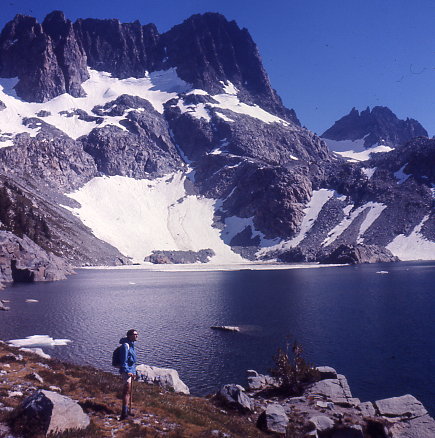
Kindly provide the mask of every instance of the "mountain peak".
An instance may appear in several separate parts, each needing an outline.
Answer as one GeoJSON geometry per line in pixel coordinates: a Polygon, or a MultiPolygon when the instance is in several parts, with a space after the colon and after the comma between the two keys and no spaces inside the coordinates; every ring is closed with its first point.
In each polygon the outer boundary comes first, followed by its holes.
{"type": "Polygon", "coordinates": [[[421,136],[425,137],[429,136],[427,132],[420,123],[413,119],[400,120],[391,109],[385,106],[376,106],[370,109],[369,105],[366,109],[360,112],[354,107],[347,115],[335,122],[333,126],[324,132],[321,137],[327,139],[339,141],[348,140],[354,141],[364,139],[364,147],[370,147],[376,144],[382,144],[394,147],[404,143],[413,138],[421,136]]]}

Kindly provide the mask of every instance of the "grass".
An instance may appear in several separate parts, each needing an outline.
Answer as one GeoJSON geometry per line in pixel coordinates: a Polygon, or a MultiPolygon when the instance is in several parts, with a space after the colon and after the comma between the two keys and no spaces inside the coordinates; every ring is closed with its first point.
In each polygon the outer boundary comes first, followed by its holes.
{"type": "MultiPolygon", "coordinates": [[[[51,386],[61,387],[61,393],[77,401],[91,418],[91,423],[86,431],[69,431],[62,434],[51,434],[49,438],[126,437],[210,438],[212,430],[217,430],[234,438],[258,438],[267,436],[255,427],[255,419],[235,412],[223,413],[221,408],[205,398],[182,395],[167,391],[155,386],[137,382],[133,386],[133,409],[137,415],[131,420],[119,422],[117,416],[120,412],[122,383],[119,376],[90,367],[75,365],[54,360],[48,360],[29,353],[18,352],[24,356],[25,361],[13,361],[11,354],[17,354],[18,350],[0,342],[0,369],[5,369],[8,373],[0,378],[0,394],[5,405],[17,408],[23,398],[35,391],[27,388],[47,389],[51,386]],[[24,397],[19,397],[7,398],[7,392],[19,386],[23,389],[24,397]],[[36,372],[43,378],[43,383],[36,381],[31,375],[36,372]],[[9,368],[3,366],[9,364],[9,368]]],[[[9,422],[15,430],[25,437],[34,437],[44,436],[34,427],[29,429],[11,414],[3,414],[0,418],[0,422],[9,422]]]]}

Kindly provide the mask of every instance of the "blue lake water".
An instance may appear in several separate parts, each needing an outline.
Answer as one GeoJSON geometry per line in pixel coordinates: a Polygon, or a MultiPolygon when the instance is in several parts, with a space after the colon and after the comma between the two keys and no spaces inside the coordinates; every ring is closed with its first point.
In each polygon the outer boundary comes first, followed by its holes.
{"type": "Polygon", "coordinates": [[[48,354],[66,360],[111,370],[111,354],[119,339],[130,328],[136,328],[140,334],[138,344],[139,362],[157,366],[175,368],[194,394],[204,395],[213,392],[223,383],[245,383],[245,370],[250,369],[266,372],[273,364],[272,358],[278,346],[283,346],[287,335],[291,335],[303,345],[307,359],[317,365],[331,365],[348,378],[353,395],[364,401],[397,396],[411,393],[421,400],[431,413],[435,415],[434,378],[435,346],[434,306],[435,302],[435,262],[403,263],[286,270],[191,272],[156,272],[141,270],[79,270],[77,274],[62,282],[14,285],[0,293],[1,298],[10,300],[10,312],[0,312],[0,339],[8,340],[39,334],[71,339],[71,344],[44,349],[48,354]],[[243,330],[239,333],[220,332],[209,329],[213,325],[237,325],[243,330]],[[38,299],[38,303],[25,303],[25,299],[38,299]]]}

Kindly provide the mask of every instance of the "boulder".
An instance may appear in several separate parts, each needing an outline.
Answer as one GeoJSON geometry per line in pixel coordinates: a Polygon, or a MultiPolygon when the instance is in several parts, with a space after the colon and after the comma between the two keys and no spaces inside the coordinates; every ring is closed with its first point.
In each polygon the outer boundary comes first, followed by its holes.
{"type": "Polygon", "coordinates": [[[248,380],[247,389],[250,391],[256,390],[260,390],[272,387],[278,387],[279,383],[277,379],[271,376],[267,375],[263,375],[254,370],[247,370],[247,382],[248,380]]]}
{"type": "Polygon", "coordinates": [[[378,410],[380,415],[387,417],[394,417],[413,418],[420,417],[427,414],[427,411],[422,404],[416,398],[409,394],[399,397],[394,397],[386,399],[376,401],[375,404],[378,410]]]}
{"type": "Polygon", "coordinates": [[[337,373],[335,369],[331,367],[327,366],[320,366],[315,368],[319,371],[321,380],[328,379],[337,379],[337,373]]]}
{"type": "Polygon", "coordinates": [[[427,438],[435,436],[435,420],[429,416],[427,411],[422,404],[416,398],[409,394],[399,397],[394,397],[376,401],[375,405],[380,415],[395,422],[390,429],[390,433],[393,438],[427,438]]]}
{"type": "Polygon", "coordinates": [[[337,404],[348,405],[353,404],[355,400],[353,399],[348,385],[345,377],[339,374],[337,379],[325,379],[315,383],[308,386],[304,393],[305,396],[318,396],[322,397],[327,400],[337,404]]]}
{"type": "Polygon", "coordinates": [[[82,430],[87,428],[90,423],[90,419],[83,411],[79,404],[70,398],[51,391],[43,390],[38,390],[24,400],[18,409],[13,421],[15,428],[19,424],[25,425],[26,430],[30,430],[48,435],[52,433],[61,433],[70,430],[82,430]]]}
{"type": "Polygon", "coordinates": [[[257,427],[264,431],[269,432],[281,434],[285,434],[286,430],[289,420],[284,409],[282,405],[276,404],[272,404],[267,406],[266,410],[261,413],[257,421],[257,427]]]}
{"type": "Polygon", "coordinates": [[[177,393],[190,394],[189,388],[187,386],[180,378],[177,371],[173,369],[155,367],[142,364],[137,367],[138,380],[151,384],[157,384],[162,387],[169,390],[177,393]]]}
{"type": "Polygon", "coordinates": [[[319,415],[317,416],[311,417],[309,421],[312,425],[314,425],[315,429],[320,433],[326,432],[333,429],[334,425],[334,421],[330,418],[324,415],[319,415]]]}
{"type": "Polygon", "coordinates": [[[218,392],[215,397],[224,404],[229,407],[237,409],[243,412],[252,412],[254,409],[254,403],[252,399],[244,392],[244,388],[239,385],[233,384],[227,384],[222,386],[218,392]]]}

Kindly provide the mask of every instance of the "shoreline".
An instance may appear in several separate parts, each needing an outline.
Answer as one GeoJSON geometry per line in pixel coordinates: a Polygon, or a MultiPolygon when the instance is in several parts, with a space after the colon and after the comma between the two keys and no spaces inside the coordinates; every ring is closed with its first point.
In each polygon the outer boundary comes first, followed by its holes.
{"type": "Polygon", "coordinates": [[[80,266],[74,267],[74,271],[82,269],[87,270],[141,270],[153,272],[202,272],[225,271],[244,271],[249,270],[253,271],[260,270],[281,270],[304,269],[325,268],[332,267],[351,266],[347,264],[333,264],[307,263],[288,264],[270,263],[257,263],[225,264],[201,264],[197,263],[189,264],[154,264],[150,263],[126,265],[110,266],[105,265],[99,266],[80,266]]]}

